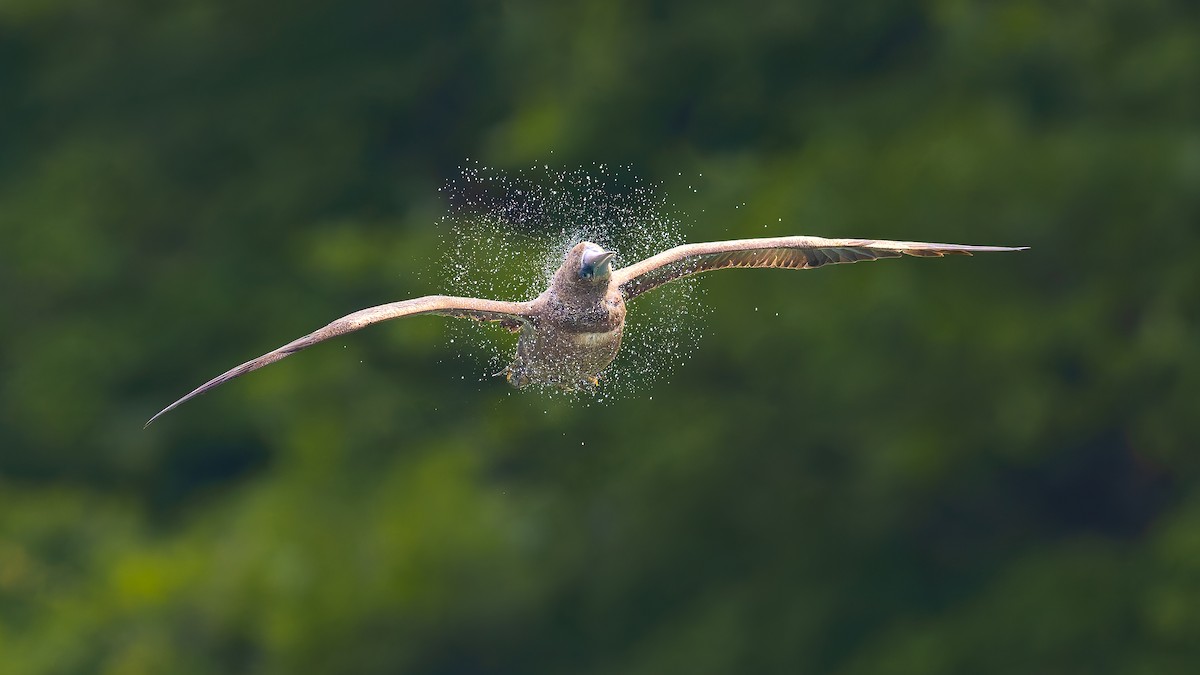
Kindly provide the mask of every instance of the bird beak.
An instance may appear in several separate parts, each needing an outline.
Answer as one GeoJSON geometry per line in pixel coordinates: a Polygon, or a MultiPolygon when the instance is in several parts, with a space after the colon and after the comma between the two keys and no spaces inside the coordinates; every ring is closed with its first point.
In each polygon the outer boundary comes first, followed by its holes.
{"type": "Polygon", "coordinates": [[[606,251],[602,249],[584,251],[582,258],[582,265],[590,267],[598,271],[607,266],[616,253],[612,251],[606,251]]]}
{"type": "Polygon", "coordinates": [[[610,278],[611,274],[610,261],[616,252],[606,251],[598,247],[588,249],[583,252],[580,267],[580,277],[586,279],[604,280],[610,278]]]}

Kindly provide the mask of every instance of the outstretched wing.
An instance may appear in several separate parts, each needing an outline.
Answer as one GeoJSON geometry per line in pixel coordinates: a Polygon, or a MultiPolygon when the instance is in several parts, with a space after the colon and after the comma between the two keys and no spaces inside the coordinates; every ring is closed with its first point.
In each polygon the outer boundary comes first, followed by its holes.
{"type": "Polygon", "coordinates": [[[976,246],[969,245],[858,239],[828,239],[817,237],[793,236],[788,237],[749,239],[688,244],[672,248],[634,264],[614,271],[614,278],[627,300],[674,280],[701,273],[725,268],[775,268],[808,269],[836,263],[847,263],[908,255],[922,257],[940,257],[951,254],[970,255],[974,252],[1009,251],[1022,250],[1028,247],[976,246]]]}
{"type": "Polygon", "coordinates": [[[257,358],[242,364],[210,380],[157,413],[146,423],[147,427],[156,419],[179,405],[232,379],[280,360],[294,353],[331,338],[355,331],[375,323],[403,317],[425,314],[434,314],[500,323],[515,330],[529,321],[530,303],[505,302],[481,299],[434,295],[376,306],[358,311],[338,319],[328,325],[257,358]]]}

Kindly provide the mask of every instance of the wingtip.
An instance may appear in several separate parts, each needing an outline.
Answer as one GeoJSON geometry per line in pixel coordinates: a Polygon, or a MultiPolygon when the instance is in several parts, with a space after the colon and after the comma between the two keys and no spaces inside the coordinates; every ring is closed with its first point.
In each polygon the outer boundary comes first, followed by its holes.
{"type": "Polygon", "coordinates": [[[977,246],[969,250],[968,253],[973,252],[1011,252],[1028,250],[1032,247],[1026,246],[977,246]]]}
{"type": "Polygon", "coordinates": [[[166,410],[163,410],[153,416],[148,420],[147,420],[143,426],[143,430],[147,429],[153,422],[166,412],[166,410]]]}
{"type": "Polygon", "coordinates": [[[178,401],[163,409],[154,415],[144,424],[143,428],[144,430],[149,427],[152,423],[162,416],[176,407],[187,398],[178,401]]]}

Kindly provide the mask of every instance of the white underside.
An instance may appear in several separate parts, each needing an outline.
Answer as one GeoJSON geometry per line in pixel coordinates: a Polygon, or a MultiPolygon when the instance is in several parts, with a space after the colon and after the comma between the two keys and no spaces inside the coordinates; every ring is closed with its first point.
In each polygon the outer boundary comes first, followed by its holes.
{"type": "Polygon", "coordinates": [[[571,336],[572,342],[579,346],[593,346],[611,341],[612,337],[619,329],[613,329],[613,330],[602,332],[578,333],[571,336]]]}

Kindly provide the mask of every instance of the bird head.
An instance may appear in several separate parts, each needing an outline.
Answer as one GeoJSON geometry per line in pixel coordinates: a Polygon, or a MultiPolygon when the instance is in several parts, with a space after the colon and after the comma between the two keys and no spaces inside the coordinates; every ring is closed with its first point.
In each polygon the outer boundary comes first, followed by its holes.
{"type": "Polygon", "coordinates": [[[594,243],[585,241],[578,244],[569,251],[560,270],[571,281],[577,283],[607,283],[612,274],[611,261],[615,254],[594,243]]]}

